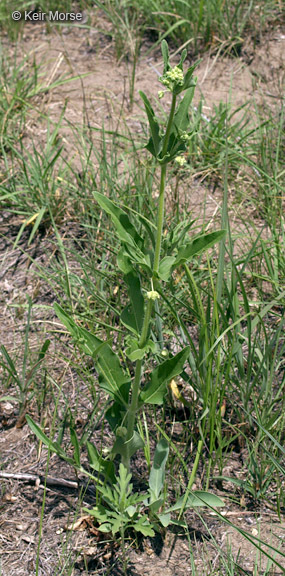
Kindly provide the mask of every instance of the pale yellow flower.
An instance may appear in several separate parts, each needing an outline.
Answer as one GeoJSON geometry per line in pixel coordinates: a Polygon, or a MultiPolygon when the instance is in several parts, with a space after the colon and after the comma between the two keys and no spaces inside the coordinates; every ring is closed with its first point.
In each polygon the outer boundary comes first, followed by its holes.
{"type": "Polygon", "coordinates": [[[174,66],[176,67],[172,68],[165,73],[161,78],[160,76],[160,81],[165,85],[168,90],[173,91],[175,87],[179,86],[183,86],[184,81],[184,77],[183,72],[178,66],[174,66]]]}
{"type": "Polygon", "coordinates": [[[160,298],[160,296],[158,292],[154,290],[150,291],[149,290],[146,294],[147,299],[155,301],[156,300],[160,298]]]}
{"type": "Polygon", "coordinates": [[[186,162],[186,159],[182,156],[178,156],[175,158],[175,162],[181,167],[185,166],[186,162]]]}

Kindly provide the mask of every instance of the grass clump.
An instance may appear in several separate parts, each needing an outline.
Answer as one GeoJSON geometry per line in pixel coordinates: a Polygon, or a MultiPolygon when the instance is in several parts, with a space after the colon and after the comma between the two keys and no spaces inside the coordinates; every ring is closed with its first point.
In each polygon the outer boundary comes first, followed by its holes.
{"type": "Polygon", "coordinates": [[[0,45],[0,70],[1,76],[0,99],[0,125],[1,129],[0,136],[0,155],[3,156],[6,152],[10,150],[11,146],[23,136],[24,132],[26,114],[32,104],[32,99],[35,94],[38,80],[38,71],[35,62],[31,66],[28,57],[23,59],[18,62],[18,55],[16,50],[13,58],[7,55],[3,45],[0,45]]]}
{"type": "Polygon", "coordinates": [[[187,46],[195,54],[206,49],[222,50],[236,55],[240,55],[245,36],[252,35],[255,41],[259,41],[269,22],[278,22],[281,15],[280,3],[276,0],[258,2],[254,1],[249,3],[244,0],[227,0],[222,2],[218,0],[202,0],[198,2],[182,0],[169,0],[162,2],[158,0],[146,0],[130,2],[114,0],[103,3],[95,1],[95,4],[103,10],[112,23],[113,27],[112,32],[116,41],[116,45],[122,47],[129,33],[134,39],[134,21],[137,25],[137,38],[144,32],[159,40],[166,38],[178,47],[187,46]]]}

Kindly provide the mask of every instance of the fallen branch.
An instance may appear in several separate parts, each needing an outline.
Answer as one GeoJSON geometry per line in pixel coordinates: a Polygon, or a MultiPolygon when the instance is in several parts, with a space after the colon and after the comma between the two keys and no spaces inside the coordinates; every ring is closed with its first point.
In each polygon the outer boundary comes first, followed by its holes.
{"type": "Polygon", "coordinates": [[[0,471],[0,478],[7,479],[18,480],[27,482],[31,483],[35,483],[37,488],[41,484],[48,486],[52,486],[65,487],[71,489],[79,489],[82,487],[89,490],[93,488],[86,485],[84,485],[77,481],[72,481],[65,479],[48,476],[25,473],[13,473],[0,471]]]}

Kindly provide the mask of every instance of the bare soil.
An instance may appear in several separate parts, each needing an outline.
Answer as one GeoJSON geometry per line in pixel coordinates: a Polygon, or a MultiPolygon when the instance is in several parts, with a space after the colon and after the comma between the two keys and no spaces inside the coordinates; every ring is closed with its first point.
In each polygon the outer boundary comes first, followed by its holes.
{"type": "MultiPolygon", "coordinates": [[[[56,123],[66,105],[60,132],[66,154],[77,163],[72,126],[82,126],[84,117],[93,127],[114,126],[122,113],[130,130],[139,131],[143,114],[138,95],[139,89],[155,97],[160,86],[156,79],[161,70],[160,54],[147,54],[148,44],[144,45],[137,69],[134,108],[130,110],[128,99],[128,70],[126,64],[115,62],[113,45],[101,35],[95,21],[93,30],[75,29],[51,30],[48,34],[44,24],[26,25],[18,52],[41,64],[41,82],[47,87],[63,75],[76,78],[38,96],[28,121],[24,138],[27,148],[31,150],[32,140],[40,147],[45,140],[47,128],[44,118],[48,116],[56,123]]],[[[122,574],[121,552],[117,544],[99,534],[82,509],[83,505],[90,506],[94,500],[92,494],[79,495],[76,490],[53,486],[47,487],[45,504],[43,509],[44,486],[12,479],[1,479],[0,551],[2,576],[33,576],[36,572],[36,561],[41,525],[41,510],[43,515],[38,574],[44,576],[109,574],[114,576],[122,574]],[[76,526],[72,522],[81,519],[76,526]]],[[[162,538],[146,539],[136,548],[134,541],[129,543],[129,575],[166,576],[193,574],[189,549],[193,551],[197,575],[224,574],[219,558],[219,549],[226,550],[229,543],[245,574],[253,574],[257,549],[236,531],[209,512],[199,515],[191,511],[188,516],[189,542],[185,536],[169,532],[162,538]]],[[[284,35],[277,29],[269,32],[256,47],[248,40],[239,59],[208,54],[203,59],[198,69],[197,101],[201,92],[205,98],[205,113],[221,100],[226,101],[230,97],[236,106],[249,101],[259,106],[281,97],[281,84],[284,71],[284,35]]],[[[51,304],[57,295],[36,275],[36,263],[46,263],[53,249],[51,236],[35,239],[31,246],[27,247],[28,231],[24,233],[18,248],[12,248],[21,223],[16,217],[4,212],[0,217],[0,247],[2,259],[0,270],[0,313],[1,341],[12,354],[21,354],[26,318],[22,307],[28,293],[37,304],[51,304]]],[[[13,474],[26,472],[45,476],[48,451],[39,445],[14,405],[7,401],[0,403],[0,436],[1,470],[13,474]]],[[[242,507],[228,498],[234,494],[239,497],[233,485],[228,491],[213,486],[213,491],[226,499],[224,517],[253,536],[259,537],[282,551],[285,523],[280,521],[274,511],[265,504],[255,505],[246,497],[242,507]]],[[[89,417],[90,403],[84,384],[80,382],[81,400],[76,400],[77,375],[67,366],[64,354],[58,355],[58,342],[54,337],[56,321],[50,311],[37,308],[33,315],[31,331],[31,345],[36,351],[45,337],[51,337],[50,361],[53,377],[63,384],[63,392],[73,402],[81,402],[82,422],[89,417]]],[[[212,194],[197,181],[190,199],[198,214],[203,201],[203,190],[207,195],[207,217],[211,218],[217,209],[219,196],[212,194]]],[[[49,460],[48,475],[77,481],[73,470],[53,454],[49,460]]],[[[228,476],[242,476],[242,457],[239,451],[233,453],[224,472],[228,476]]],[[[51,424],[54,399],[49,389],[45,401],[50,400],[50,411],[45,404],[44,418],[47,428],[51,424]]],[[[277,568],[266,571],[268,559],[261,553],[258,574],[281,575],[277,568]]],[[[28,407],[29,413],[35,418],[44,411],[33,400],[28,407]]],[[[284,554],[275,556],[285,569],[284,554]]],[[[4,381],[0,385],[1,394],[6,393],[4,381]]],[[[241,574],[236,567],[232,574],[241,574]]]]}

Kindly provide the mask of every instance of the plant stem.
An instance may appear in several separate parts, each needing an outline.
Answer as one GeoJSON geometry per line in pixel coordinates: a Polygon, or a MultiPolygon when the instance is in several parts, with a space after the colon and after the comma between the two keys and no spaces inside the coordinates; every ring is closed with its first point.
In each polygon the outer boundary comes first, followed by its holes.
{"type": "Polygon", "coordinates": [[[139,347],[142,348],[145,346],[147,340],[149,325],[151,317],[152,312],[153,302],[152,300],[148,300],[147,303],[146,310],[144,318],[141,336],[139,342],[139,347]]]}
{"type": "Polygon", "coordinates": [[[166,155],[172,126],[175,111],[176,103],[176,96],[173,92],[172,97],[171,107],[170,111],[166,130],[162,152],[162,158],[166,155]]]}
{"type": "Polygon", "coordinates": [[[142,359],[138,359],[136,362],[135,376],[133,384],[132,389],[131,401],[128,410],[127,430],[126,443],[126,454],[122,458],[122,462],[129,474],[130,468],[130,463],[129,444],[133,436],[134,432],[135,423],[137,410],[138,410],[138,401],[140,390],[140,385],[142,373],[142,367],[143,363],[142,359]]]}
{"type": "MultiPolygon", "coordinates": [[[[166,171],[167,165],[163,164],[161,167],[160,188],[159,193],[159,203],[158,208],[157,227],[157,231],[155,251],[154,261],[153,268],[153,280],[155,281],[158,273],[161,245],[164,217],[164,198],[166,175],[166,171]]],[[[168,146],[171,129],[174,115],[175,111],[176,101],[176,95],[173,93],[170,113],[166,130],[162,152],[162,158],[166,155],[168,146]]]]}
{"type": "MultiPolygon", "coordinates": [[[[136,360],[135,376],[132,387],[131,398],[128,410],[126,444],[126,455],[122,457],[122,462],[129,473],[130,467],[130,454],[129,452],[130,442],[133,438],[137,412],[138,412],[138,404],[141,385],[141,381],[143,369],[143,359],[136,360]]],[[[155,250],[151,283],[155,287],[157,284],[163,228],[164,218],[164,199],[166,176],[167,164],[162,164],[161,169],[157,223],[157,228],[155,250]]],[[[149,299],[147,303],[139,344],[139,348],[143,348],[147,340],[153,305],[153,300],[149,299]]],[[[166,130],[164,140],[162,152],[162,157],[166,156],[176,105],[176,95],[172,93],[172,101],[166,130]]]]}
{"type": "Polygon", "coordinates": [[[161,168],[160,184],[159,199],[158,211],[157,224],[157,233],[155,251],[153,269],[153,277],[155,281],[158,273],[160,256],[161,244],[163,228],[164,214],[164,197],[166,174],[166,165],[162,165],[161,168]]]}

